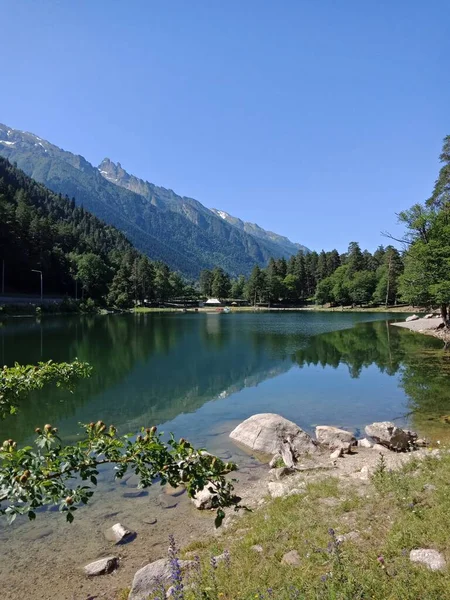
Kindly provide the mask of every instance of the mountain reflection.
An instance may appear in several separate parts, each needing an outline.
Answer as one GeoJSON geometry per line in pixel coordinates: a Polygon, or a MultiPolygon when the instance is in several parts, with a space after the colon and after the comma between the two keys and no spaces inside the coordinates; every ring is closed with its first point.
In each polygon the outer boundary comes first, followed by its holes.
{"type": "Polygon", "coordinates": [[[53,317],[41,321],[21,319],[0,328],[2,364],[37,362],[43,360],[69,361],[76,357],[91,363],[94,368],[92,377],[78,385],[75,393],[54,389],[34,393],[25,402],[16,416],[1,424],[0,432],[20,441],[27,439],[35,427],[46,422],[57,424],[66,440],[77,439],[78,423],[101,419],[108,423],[113,422],[123,431],[134,431],[142,425],[158,424],[172,419],[181,413],[194,412],[210,400],[221,399],[298,367],[319,366],[336,368],[346,364],[351,378],[359,378],[363,370],[374,365],[388,376],[396,376],[408,396],[411,410],[432,419],[450,411],[449,358],[438,341],[391,327],[377,315],[372,315],[373,322],[354,324],[363,318],[355,315],[294,315],[219,315],[150,315],[53,317]]]}

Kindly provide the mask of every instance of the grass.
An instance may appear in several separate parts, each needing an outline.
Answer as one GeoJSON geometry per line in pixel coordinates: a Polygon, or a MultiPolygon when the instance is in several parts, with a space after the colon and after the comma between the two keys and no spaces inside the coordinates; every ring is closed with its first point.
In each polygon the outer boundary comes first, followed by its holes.
{"type": "Polygon", "coordinates": [[[333,478],[309,484],[305,495],[273,500],[254,513],[243,516],[230,530],[212,540],[198,542],[185,549],[184,555],[198,554],[202,562],[203,581],[197,588],[184,590],[184,599],[238,600],[262,599],[385,600],[442,600],[450,597],[450,575],[449,571],[435,572],[409,561],[409,550],[420,547],[433,548],[442,552],[450,565],[450,455],[444,454],[441,460],[431,456],[419,463],[411,462],[400,472],[390,472],[379,465],[370,485],[350,485],[333,478]],[[220,563],[211,575],[210,558],[221,553],[226,549],[230,552],[230,564],[220,563]],[[300,558],[300,566],[282,565],[281,558],[290,550],[296,550],[300,558]],[[358,531],[359,538],[338,543],[336,535],[358,531]],[[262,553],[251,548],[255,545],[261,545],[262,553]]]}

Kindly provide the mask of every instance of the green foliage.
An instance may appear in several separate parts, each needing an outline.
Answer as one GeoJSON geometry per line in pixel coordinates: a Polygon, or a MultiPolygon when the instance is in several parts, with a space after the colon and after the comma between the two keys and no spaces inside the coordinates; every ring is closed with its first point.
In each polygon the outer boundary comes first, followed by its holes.
{"type": "Polygon", "coordinates": [[[6,515],[10,523],[19,514],[27,514],[30,519],[36,518],[36,509],[47,504],[57,504],[69,522],[73,521],[75,511],[82,505],[87,503],[93,494],[93,489],[97,484],[99,465],[114,464],[116,480],[122,478],[129,469],[140,477],[140,487],[149,487],[157,479],[163,484],[168,483],[174,487],[184,485],[190,498],[207,485],[217,494],[217,515],[220,521],[224,517],[223,508],[232,505],[237,506],[239,500],[234,496],[232,482],[225,480],[225,475],[236,468],[233,463],[225,463],[201,450],[195,450],[184,438],[178,442],[172,437],[166,445],[162,440],[162,434],[157,434],[155,427],[144,429],[134,440],[131,435],[119,437],[115,428],[100,421],[85,426],[86,438],[75,445],[64,446],[57,434],[57,429],[48,424],[37,430],[36,449],[30,447],[18,448],[13,440],[6,440],[0,448],[0,515],[6,515]]]}
{"type": "Polygon", "coordinates": [[[214,269],[212,276],[211,289],[212,296],[223,299],[224,298],[228,298],[230,295],[231,287],[231,283],[230,278],[224,270],[219,267],[214,269]]]}
{"type": "MultiPolygon", "coordinates": [[[[35,448],[31,446],[19,448],[13,439],[6,439],[0,447],[0,515],[6,516],[11,523],[18,514],[27,514],[30,519],[35,519],[37,509],[48,504],[57,504],[70,523],[73,519],[75,511],[82,505],[87,503],[93,494],[101,465],[110,464],[115,467],[115,477],[121,479],[129,469],[140,477],[140,487],[149,487],[157,480],[175,486],[184,485],[190,498],[206,486],[216,495],[215,503],[217,510],[216,525],[220,525],[224,515],[223,508],[234,505],[238,510],[240,500],[234,495],[232,482],[224,477],[237,467],[232,463],[226,463],[202,450],[196,450],[185,439],[175,440],[172,436],[166,444],[155,427],[143,429],[136,438],[130,434],[119,437],[116,428],[99,421],[84,426],[86,437],[74,445],[63,445],[56,428],[49,424],[36,430],[35,448]]],[[[51,383],[71,387],[77,379],[89,376],[91,371],[89,364],[77,362],[56,364],[51,361],[37,365],[4,367],[1,374],[0,387],[0,418],[16,411],[21,400],[31,391],[51,383]]]]}
{"type": "Polygon", "coordinates": [[[38,365],[20,365],[16,363],[14,367],[10,367],[4,366],[0,371],[0,418],[3,419],[9,414],[15,413],[22,399],[28,395],[32,390],[40,389],[49,384],[54,384],[58,387],[64,386],[71,389],[77,380],[90,376],[91,369],[88,364],[76,360],[71,363],[55,363],[51,361],[38,363],[38,365]]]}
{"type": "Polygon", "coordinates": [[[443,151],[441,155],[441,160],[444,164],[441,169],[431,197],[424,205],[416,204],[408,210],[399,214],[400,221],[406,226],[406,240],[410,244],[405,257],[405,271],[400,280],[400,291],[407,302],[432,306],[440,306],[443,317],[447,321],[450,302],[450,158],[449,150],[450,135],[444,139],[443,151]]]}

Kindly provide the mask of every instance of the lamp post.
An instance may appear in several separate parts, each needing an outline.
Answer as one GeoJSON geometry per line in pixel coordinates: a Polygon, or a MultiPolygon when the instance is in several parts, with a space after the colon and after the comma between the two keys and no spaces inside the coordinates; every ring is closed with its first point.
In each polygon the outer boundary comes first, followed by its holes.
{"type": "Polygon", "coordinates": [[[40,287],[41,303],[42,305],[43,299],[43,274],[41,270],[37,270],[33,269],[32,272],[35,272],[40,274],[40,287]]]}

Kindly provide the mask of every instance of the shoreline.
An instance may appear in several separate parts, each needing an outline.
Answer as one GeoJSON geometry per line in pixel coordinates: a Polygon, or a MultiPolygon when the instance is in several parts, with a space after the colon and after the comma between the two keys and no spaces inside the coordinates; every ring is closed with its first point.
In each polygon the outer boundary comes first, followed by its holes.
{"type": "Polygon", "coordinates": [[[436,329],[442,322],[442,317],[437,317],[428,319],[422,318],[412,321],[391,323],[391,325],[409,330],[414,333],[418,333],[434,337],[443,341],[447,347],[450,342],[450,331],[447,329],[436,329]]]}

